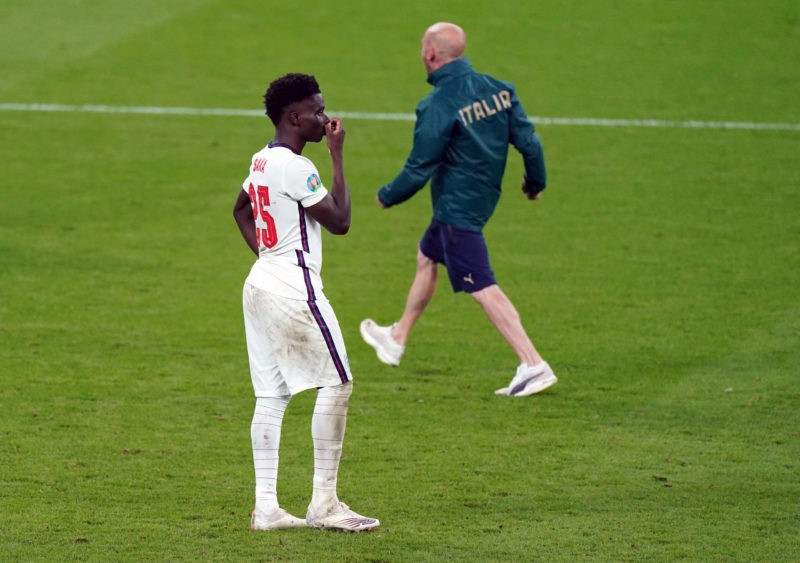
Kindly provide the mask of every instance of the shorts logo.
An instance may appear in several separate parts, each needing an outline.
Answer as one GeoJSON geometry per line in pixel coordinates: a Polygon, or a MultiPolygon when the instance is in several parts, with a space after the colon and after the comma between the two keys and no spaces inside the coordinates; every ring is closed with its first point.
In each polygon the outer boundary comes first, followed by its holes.
{"type": "Polygon", "coordinates": [[[474,285],[475,282],[474,281],[471,273],[468,273],[467,275],[463,277],[463,281],[468,283],[474,285]]]}
{"type": "Polygon", "coordinates": [[[316,192],[321,184],[320,178],[315,174],[311,174],[307,179],[307,185],[308,189],[312,192],[316,192]]]}

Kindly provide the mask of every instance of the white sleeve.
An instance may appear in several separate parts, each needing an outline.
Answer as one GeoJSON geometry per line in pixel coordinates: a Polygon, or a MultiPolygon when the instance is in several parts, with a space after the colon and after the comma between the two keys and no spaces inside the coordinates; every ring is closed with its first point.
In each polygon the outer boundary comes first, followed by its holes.
{"type": "Polygon", "coordinates": [[[286,175],[284,184],[288,195],[293,199],[301,203],[302,207],[309,207],[317,203],[323,199],[328,192],[326,188],[322,183],[317,170],[313,163],[307,157],[295,157],[285,171],[286,175]]]}

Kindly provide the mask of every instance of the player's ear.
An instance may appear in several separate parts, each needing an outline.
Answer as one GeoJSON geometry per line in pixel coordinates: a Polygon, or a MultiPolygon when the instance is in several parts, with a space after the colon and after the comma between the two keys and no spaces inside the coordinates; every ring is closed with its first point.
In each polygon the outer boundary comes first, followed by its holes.
{"type": "Polygon", "coordinates": [[[284,111],[284,117],[289,125],[294,126],[298,124],[299,120],[299,116],[298,112],[292,109],[286,108],[284,111]]]}

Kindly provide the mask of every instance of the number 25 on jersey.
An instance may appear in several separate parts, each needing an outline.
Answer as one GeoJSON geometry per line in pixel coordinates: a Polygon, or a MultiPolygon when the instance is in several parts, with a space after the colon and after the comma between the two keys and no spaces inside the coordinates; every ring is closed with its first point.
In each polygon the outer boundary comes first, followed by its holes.
{"type": "Polygon", "coordinates": [[[277,232],[274,219],[269,213],[268,208],[270,204],[269,191],[268,186],[255,186],[250,182],[248,192],[253,211],[253,216],[256,223],[256,231],[257,243],[268,248],[274,247],[278,241],[277,232]],[[259,216],[265,226],[259,226],[259,216]]]}

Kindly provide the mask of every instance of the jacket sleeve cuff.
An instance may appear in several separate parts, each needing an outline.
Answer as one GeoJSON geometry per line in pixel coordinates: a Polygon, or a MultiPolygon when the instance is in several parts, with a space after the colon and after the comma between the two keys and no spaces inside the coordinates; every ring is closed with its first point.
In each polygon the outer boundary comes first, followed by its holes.
{"type": "Polygon", "coordinates": [[[524,191],[528,194],[532,196],[536,195],[544,190],[546,186],[544,182],[529,179],[526,174],[523,178],[524,186],[525,186],[524,191]]]}
{"type": "Polygon", "coordinates": [[[386,190],[386,186],[382,186],[377,192],[377,197],[381,204],[386,207],[389,207],[393,204],[386,202],[385,196],[382,197],[382,193],[386,190]]]}

